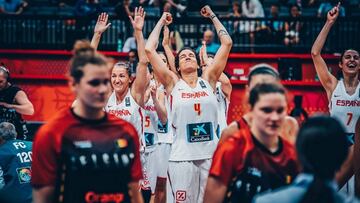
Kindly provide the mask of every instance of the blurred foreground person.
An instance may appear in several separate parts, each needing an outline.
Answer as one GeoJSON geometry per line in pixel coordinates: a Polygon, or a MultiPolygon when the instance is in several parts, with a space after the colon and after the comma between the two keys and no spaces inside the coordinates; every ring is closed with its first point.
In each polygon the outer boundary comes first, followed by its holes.
{"type": "Polygon", "coordinates": [[[46,124],[40,128],[35,138],[32,172],[33,198],[35,203],[52,202],[98,202],[106,199],[110,202],[143,202],[138,189],[138,183],[142,176],[139,154],[139,139],[135,128],[129,123],[106,113],[104,109],[110,89],[110,72],[104,57],[96,54],[92,48],[91,54],[80,55],[73,57],[70,63],[69,84],[77,99],[76,105],[72,108],[63,110],[46,124]]]}
{"type": "Polygon", "coordinates": [[[292,185],[272,192],[268,194],[261,195],[257,198],[255,198],[255,203],[268,203],[266,202],[289,203],[342,203],[359,202],[358,200],[345,196],[346,195],[338,191],[338,186],[334,180],[335,172],[339,170],[346,158],[348,153],[347,137],[343,128],[339,122],[331,117],[320,116],[311,118],[306,122],[305,122],[301,128],[296,142],[296,146],[299,159],[303,168],[302,173],[298,175],[292,185]]]}

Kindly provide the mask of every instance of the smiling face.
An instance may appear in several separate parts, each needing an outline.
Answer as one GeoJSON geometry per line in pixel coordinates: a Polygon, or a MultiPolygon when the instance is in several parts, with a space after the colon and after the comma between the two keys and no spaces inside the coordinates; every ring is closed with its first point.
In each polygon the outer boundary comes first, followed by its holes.
{"type": "Polygon", "coordinates": [[[179,65],[178,70],[179,68],[180,73],[188,72],[197,72],[198,65],[196,55],[194,51],[189,49],[183,49],[178,55],[179,65]]]}
{"type": "Polygon", "coordinates": [[[287,104],[286,99],[284,94],[278,93],[270,93],[264,94],[259,95],[259,99],[252,108],[251,114],[252,118],[252,124],[257,130],[260,134],[260,136],[278,136],[286,115],[286,110],[287,104]]]}
{"type": "Polygon", "coordinates": [[[351,75],[355,74],[355,75],[359,74],[360,66],[360,60],[359,53],[355,50],[353,50],[349,49],[351,50],[346,50],[343,55],[339,64],[339,66],[342,70],[345,76],[346,75],[351,75]]]}
{"type": "Polygon", "coordinates": [[[78,83],[73,83],[73,88],[72,88],[76,95],[78,102],[81,102],[86,108],[98,110],[102,110],[106,103],[108,98],[107,97],[109,93],[110,89],[110,83],[109,79],[110,75],[108,69],[106,65],[101,66],[92,64],[88,64],[83,67],[83,75],[78,83]]]}
{"type": "Polygon", "coordinates": [[[124,65],[121,65],[115,64],[112,70],[111,75],[111,84],[115,92],[118,93],[122,94],[129,89],[130,81],[131,83],[130,77],[128,72],[128,68],[124,65]]]}

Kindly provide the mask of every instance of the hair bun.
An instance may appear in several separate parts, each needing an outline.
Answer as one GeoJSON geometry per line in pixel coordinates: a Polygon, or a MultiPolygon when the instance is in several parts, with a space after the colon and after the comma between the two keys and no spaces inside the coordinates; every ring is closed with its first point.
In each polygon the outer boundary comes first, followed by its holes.
{"type": "Polygon", "coordinates": [[[91,46],[91,43],[87,40],[77,40],[74,45],[73,48],[73,54],[76,56],[88,54],[93,55],[95,53],[95,49],[91,46]]]}

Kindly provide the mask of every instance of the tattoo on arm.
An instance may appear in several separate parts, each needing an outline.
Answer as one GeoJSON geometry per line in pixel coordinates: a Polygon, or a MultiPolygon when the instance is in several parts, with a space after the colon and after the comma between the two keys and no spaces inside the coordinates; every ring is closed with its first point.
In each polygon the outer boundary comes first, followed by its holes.
{"type": "Polygon", "coordinates": [[[227,31],[222,29],[218,32],[219,38],[221,36],[228,35],[227,31]]]}
{"type": "Polygon", "coordinates": [[[217,16],[214,14],[210,16],[211,18],[212,19],[213,19],[217,16]]]}

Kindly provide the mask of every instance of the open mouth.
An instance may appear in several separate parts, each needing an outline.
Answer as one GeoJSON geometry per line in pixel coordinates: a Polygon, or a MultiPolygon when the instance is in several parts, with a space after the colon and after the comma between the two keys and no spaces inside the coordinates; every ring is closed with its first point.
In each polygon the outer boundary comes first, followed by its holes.
{"type": "Polygon", "coordinates": [[[357,64],[355,63],[349,63],[347,66],[352,69],[352,68],[356,68],[357,64]]]}

